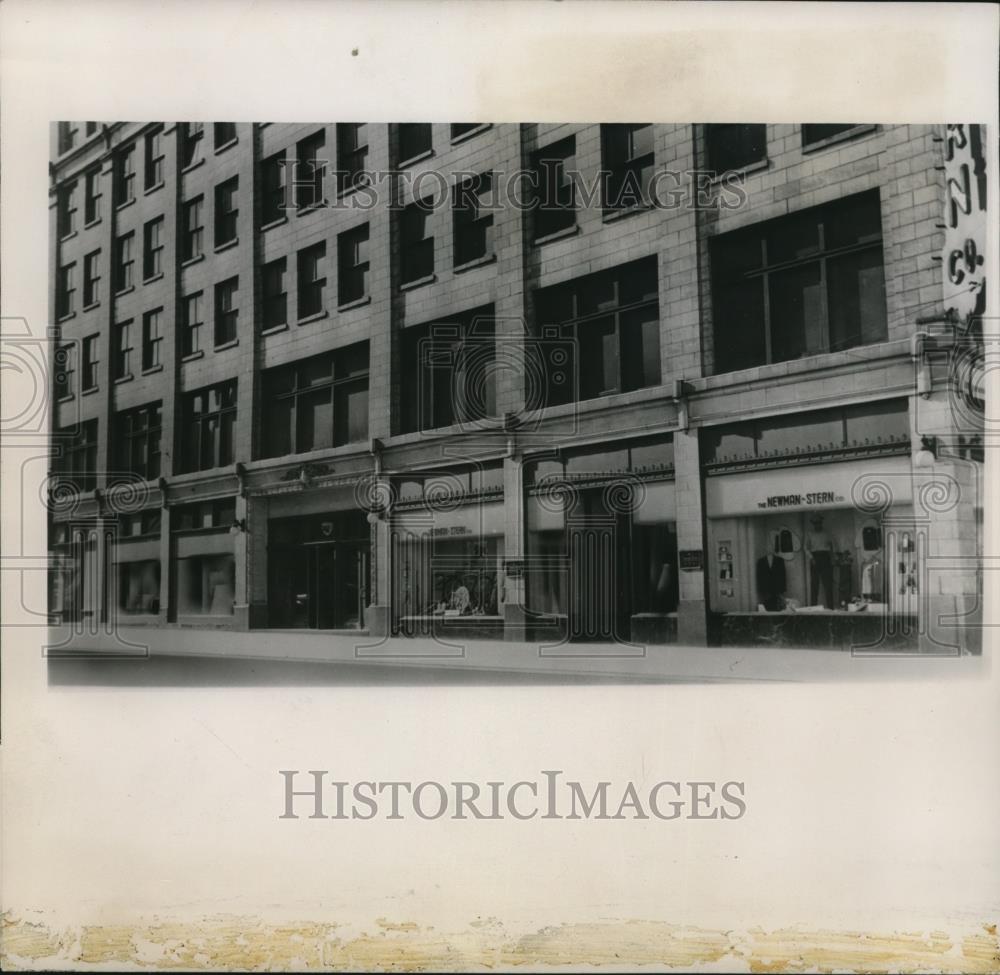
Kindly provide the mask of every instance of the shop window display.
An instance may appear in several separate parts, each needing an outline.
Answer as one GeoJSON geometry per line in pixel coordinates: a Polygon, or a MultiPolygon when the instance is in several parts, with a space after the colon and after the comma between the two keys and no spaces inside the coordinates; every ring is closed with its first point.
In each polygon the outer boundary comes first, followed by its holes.
{"type": "Polygon", "coordinates": [[[160,596],[160,563],[158,559],[119,563],[117,567],[119,587],[118,610],[124,614],[151,615],[158,613],[160,596]]]}
{"type": "Polygon", "coordinates": [[[228,616],[233,614],[235,583],[235,563],[233,555],[205,555],[179,559],[177,564],[178,584],[178,611],[180,615],[228,616]]]}

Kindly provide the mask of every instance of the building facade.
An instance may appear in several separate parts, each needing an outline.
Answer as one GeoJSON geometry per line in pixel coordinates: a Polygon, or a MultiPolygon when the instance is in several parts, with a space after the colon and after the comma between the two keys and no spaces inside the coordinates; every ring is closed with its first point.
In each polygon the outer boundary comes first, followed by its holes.
{"type": "Polygon", "coordinates": [[[498,638],[553,644],[584,642],[811,645],[952,652],[980,647],[982,496],[981,306],[954,310],[955,276],[981,274],[967,248],[949,260],[950,225],[986,217],[977,126],[893,125],[76,123],[53,126],[50,271],[54,352],[51,613],[66,623],[288,630],[302,628],[375,637],[498,638]],[[968,156],[965,187],[950,171],[968,156]]]}

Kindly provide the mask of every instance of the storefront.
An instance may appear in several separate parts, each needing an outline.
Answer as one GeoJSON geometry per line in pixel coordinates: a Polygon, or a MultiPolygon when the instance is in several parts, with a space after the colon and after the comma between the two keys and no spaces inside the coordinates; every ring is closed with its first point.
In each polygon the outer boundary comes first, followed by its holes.
{"type": "Polygon", "coordinates": [[[53,525],[49,582],[49,606],[54,620],[60,623],[80,624],[87,619],[97,621],[102,588],[96,555],[99,533],[93,526],[63,522],[53,525]]]}
{"type": "Polygon", "coordinates": [[[392,632],[401,636],[502,637],[506,594],[505,551],[505,520],[502,464],[495,463],[401,477],[394,482],[396,497],[390,528],[390,560],[392,576],[392,632]]]}
{"type": "Polygon", "coordinates": [[[920,589],[923,532],[914,520],[908,420],[905,401],[891,406],[781,418],[772,425],[744,424],[709,433],[705,485],[709,603],[718,640],[724,644],[835,645],[865,646],[891,636],[894,642],[915,635],[920,589]],[[879,428],[880,434],[857,441],[854,428],[879,428]],[[784,450],[760,446],[784,440],[784,450]],[[741,441],[739,454],[722,458],[741,441]]]}
{"type": "Polygon", "coordinates": [[[233,526],[235,519],[235,500],[228,498],[179,506],[171,511],[171,532],[174,600],[173,614],[177,623],[204,626],[231,626],[233,621],[235,592],[235,564],[233,526]]]}
{"type": "Polygon", "coordinates": [[[117,614],[131,625],[140,622],[158,622],[160,607],[161,585],[160,520],[159,508],[148,512],[122,516],[118,521],[114,547],[113,564],[114,568],[113,589],[117,614]]]}
{"type": "Polygon", "coordinates": [[[529,459],[525,467],[525,530],[526,534],[525,607],[531,638],[626,643],[666,643],[675,639],[678,595],[676,514],[672,440],[661,436],[617,445],[573,449],[529,459]]]}

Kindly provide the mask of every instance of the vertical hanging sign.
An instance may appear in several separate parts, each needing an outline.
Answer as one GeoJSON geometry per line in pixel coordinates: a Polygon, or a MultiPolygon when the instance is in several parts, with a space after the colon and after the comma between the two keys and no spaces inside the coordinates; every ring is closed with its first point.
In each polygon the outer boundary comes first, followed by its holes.
{"type": "Polygon", "coordinates": [[[985,253],[987,226],[987,199],[985,154],[983,142],[983,125],[947,124],[945,136],[945,174],[946,186],[943,261],[945,276],[945,314],[963,329],[968,329],[975,318],[984,314],[986,297],[985,253]]]}

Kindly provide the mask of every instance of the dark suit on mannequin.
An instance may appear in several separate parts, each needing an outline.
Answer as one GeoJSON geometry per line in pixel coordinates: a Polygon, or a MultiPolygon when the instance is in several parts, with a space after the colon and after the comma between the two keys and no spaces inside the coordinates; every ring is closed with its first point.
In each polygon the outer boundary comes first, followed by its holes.
{"type": "Polygon", "coordinates": [[[773,611],[784,609],[784,595],[787,586],[785,560],[771,553],[758,560],[756,567],[756,578],[759,602],[763,604],[765,609],[773,611]]]}

